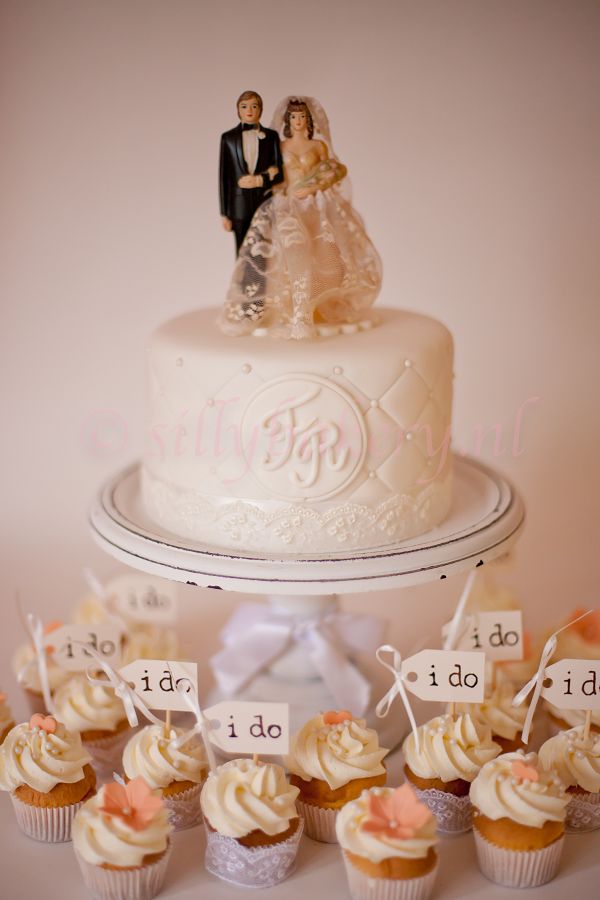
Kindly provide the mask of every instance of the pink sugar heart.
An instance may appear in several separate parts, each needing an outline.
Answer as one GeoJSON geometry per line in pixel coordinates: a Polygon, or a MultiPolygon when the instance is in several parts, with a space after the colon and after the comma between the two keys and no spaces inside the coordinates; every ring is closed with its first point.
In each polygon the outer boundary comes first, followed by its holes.
{"type": "Polygon", "coordinates": [[[53,716],[44,716],[40,713],[36,713],[30,718],[29,727],[33,729],[33,728],[37,727],[49,734],[53,734],[56,732],[57,722],[53,716]]]}

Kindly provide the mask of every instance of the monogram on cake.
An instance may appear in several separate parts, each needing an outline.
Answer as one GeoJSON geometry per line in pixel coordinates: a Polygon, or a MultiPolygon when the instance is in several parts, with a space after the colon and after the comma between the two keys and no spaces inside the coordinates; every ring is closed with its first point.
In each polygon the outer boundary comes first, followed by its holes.
{"type": "MultiPolygon", "coordinates": [[[[446,326],[428,316],[397,309],[370,310],[382,282],[379,258],[349,200],[345,183],[347,170],[334,156],[327,117],[316,99],[295,97],[282,100],[271,124],[282,140],[283,177],[255,212],[241,245],[224,309],[197,309],[165,323],[151,337],[147,352],[147,438],[142,469],[142,498],[147,515],[159,526],[180,537],[217,547],[270,553],[313,554],[367,550],[401,542],[432,529],[446,517],[451,503],[452,459],[450,451],[454,341],[446,326]]],[[[227,133],[227,149],[239,162],[249,143],[233,130],[227,133]]],[[[241,175],[239,189],[257,180],[241,175]]]]}

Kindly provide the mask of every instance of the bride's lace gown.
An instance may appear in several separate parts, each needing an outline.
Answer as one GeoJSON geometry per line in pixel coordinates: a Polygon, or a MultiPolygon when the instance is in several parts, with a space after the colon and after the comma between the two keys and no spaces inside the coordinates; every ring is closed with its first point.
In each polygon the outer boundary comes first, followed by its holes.
{"type": "MultiPolygon", "coordinates": [[[[329,151],[331,141],[314,139],[300,156],[283,146],[286,185],[257,210],[240,251],[229,288],[222,320],[223,329],[232,334],[246,334],[261,326],[277,337],[304,338],[313,336],[318,323],[342,324],[359,320],[377,297],[381,283],[381,263],[377,252],[368,237],[361,219],[345,196],[343,188],[346,170],[329,151]],[[311,190],[308,196],[299,199],[293,192],[299,188],[311,190]]],[[[323,127],[315,129],[315,138],[328,137],[327,119],[322,113],[323,127]]],[[[317,102],[308,100],[312,110],[317,102]]]]}

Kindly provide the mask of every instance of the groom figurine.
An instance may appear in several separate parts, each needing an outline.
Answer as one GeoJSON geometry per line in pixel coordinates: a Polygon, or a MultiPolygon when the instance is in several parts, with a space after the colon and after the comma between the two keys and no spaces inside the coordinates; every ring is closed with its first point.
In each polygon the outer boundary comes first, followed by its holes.
{"type": "Polygon", "coordinates": [[[244,91],[237,100],[237,108],[240,124],[221,135],[220,160],[220,208],[224,230],[235,232],[236,249],[238,253],[255,212],[262,203],[272,194],[272,186],[283,181],[283,165],[279,138],[276,131],[260,126],[263,105],[261,96],[253,91],[244,91]]]}

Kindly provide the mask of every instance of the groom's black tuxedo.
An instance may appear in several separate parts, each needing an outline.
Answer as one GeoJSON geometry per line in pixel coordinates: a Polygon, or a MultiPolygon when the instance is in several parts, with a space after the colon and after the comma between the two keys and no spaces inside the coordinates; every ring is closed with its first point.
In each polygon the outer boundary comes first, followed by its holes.
{"type": "Polygon", "coordinates": [[[261,187],[245,189],[238,186],[238,180],[249,173],[243,150],[243,128],[241,122],[238,126],[222,134],[220,153],[220,213],[232,221],[236,239],[236,245],[238,252],[242,243],[255,211],[271,194],[273,185],[283,181],[283,164],[279,138],[276,131],[260,126],[259,132],[265,136],[258,140],[258,155],[254,173],[263,177],[263,183],[261,187]],[[270,179],[267,169],[274,166],[279,170],[274,178],[270,179]]]}

